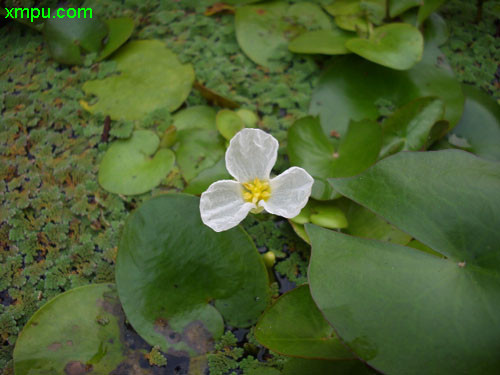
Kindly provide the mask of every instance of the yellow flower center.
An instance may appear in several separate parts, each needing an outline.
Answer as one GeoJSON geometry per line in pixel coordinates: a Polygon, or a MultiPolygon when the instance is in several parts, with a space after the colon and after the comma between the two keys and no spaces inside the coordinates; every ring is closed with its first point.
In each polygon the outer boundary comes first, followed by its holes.
{"type": "Polygon", "coordinates": [[[267,201],[271,195],[271,191],[270,186],[268,181],[262,181],[256,177],[253,181],[242,184],[245,190],[243,193],[243,197],[245,201],[255,204],[261,200],[267,201]]]}

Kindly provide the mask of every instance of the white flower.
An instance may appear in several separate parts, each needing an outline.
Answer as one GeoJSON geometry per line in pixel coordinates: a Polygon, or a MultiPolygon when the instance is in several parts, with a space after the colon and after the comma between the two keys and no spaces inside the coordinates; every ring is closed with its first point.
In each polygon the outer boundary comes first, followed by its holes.
{"type": "Polygon", "coordinates": [[[264,209],[270,213],[289,218],[296,217],[308,201],[314,180],[304,169],[297,167],[290,168],[278,176],[270,179],[270,172],[277,159],[278,143],[274,137],[261,130],[255,129],[243,129],[234,136],[231,140],[225,156],[227,170],[236,180],[222,180],[214,183],[201,195],[200,210],[202,221],[216,232],[224,231],[236,226],[245,218],[250,211],[257,213],[264,209]]]}

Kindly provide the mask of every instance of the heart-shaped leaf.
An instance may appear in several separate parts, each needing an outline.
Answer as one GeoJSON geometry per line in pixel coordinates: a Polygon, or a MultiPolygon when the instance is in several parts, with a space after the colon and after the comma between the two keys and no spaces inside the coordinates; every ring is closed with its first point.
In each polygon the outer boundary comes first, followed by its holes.
{"type": "Polygon", "coordinates": [[[326,29],[324,30],[319,30],[306,32],[293,39],[288,45],[288,49],[292,52],[296,53],[311,54],[316,54],[337,55],[351,53],[345,46],[345,42],[357,34],[355,34],[338,29],[326,29]]]}
{"type": "Polygon", "coordinates": [[[218,234],[202,223],[199,212],[199,198],[181,194],[165,194],[149,200],[133,213],[125,224],[119,246],[116,269],[117,288],[127,318],[138,333],[152,345],[159,345],[163,351],[179,352],[193,356],[201,355],[213,349],[214,339],[221,335],[224,327],[223,320],[230,326],[245,327],[254,323],[269,302],[267,271],[259,254],[247,234],[239,227],[218,234]]]}
{"type": "Polygon", "coordinates": [[[219,132],[225,139],[229,141],[234,135],[245,127],[243,120],[236,112],[227,109],[223,109],[218,112],[216,118],[216,126],[219,132]]]}
{"type": "Polygon", "coordinates": [[[57,296],[40,308],[30,319],[17,339],[14,355],[15,375],[36,374],[67,375],[72,374],[124,374],[135,373],[140,368],[143,374],[153,373],[155,367],[149,366],[144,359],[144,353],[148,346],[137,334],[127,327],[123,313],[114,284],[94,284],[73,289],[57,296]]]}
{"type": "Polygon", "coordinates": [[[225,151],[224,140],[216,130],[200,129],[194,128],[182,130],[177,133],[178,146],[175,151],[177,159],[177,163],[185,180],[189,182],[204,170],[213,166],[223,157],[225,151]]]}
{"type": "Polygon", "coordinates": [[[444,104],[440,99],[429,97],[423,97],[415,100],[397,110],[393,115],[385,120],[382,126],[384,134],[383,139],[383,146],[379,157],[384,157],[400,151],[418,151],[426,145],[429,135],[434,124],[443,118],[445,111],[444,104]]]}
{"type": "Polygon", "coordinates": [[[440,54],[436,47],[429,46],[424,52],[423,60],[408,71],[398,71],[373,64],[354,55],[343,56],[337,59],[330,68],[323,73],[313,94],[310,106],[310,114],[320,116],[321,125],[325,133],[330,134],[333,130],[341,136],[345,134],[350,120],[377,119],[381,114],[377,104],[382,101],[391,103],[395,109],[419,97],[434,96],[443,100],[446,106],[445,118],[452,127],[456,125],[462,115],[464,100],[460,84],[456,80],[444,57],[440,54]]]}
{"type": "Polygon", "coordinates": [[[450,135],[461,138],[466,140],[470,146],[470,151],[483,158],[500,161],[500,107],[489,95],[470,85],[464,85],[463,87],[466,98],[464,113],[458,125],[452,131],[450,135]]]}
{"type": "Polygon", "coordinates": [[[60,18],[55,16],[52,18],[48,18],[44,24],[44,37],[52,57],[57,61],[61,63],[70,65],[83,63],[82,52],[97,52],[101,50],[103,46],[103,40],[108,34],[107,24],[95,17],[91,18],[72,18],[66,17],[60,18]]]}
{"type": "Polygon", "coordinates": [[[354,175],[369,167],[376,161],[380,150],[382,139],[382,132],[380,127],[377,123],[370,121],[351,122],[347,133],[342,137],[337,152],[333,145],[324,133],[317,118],[306,117],[295,122],[289,130],[288,135],[288,145],[287,150],[291,164],[299,166],[307,170],[315,179],[315,186],[321,185],[317,190],[313,187],[313,199],[332,199],[331,193],[325,194],[327,190],[322,188],[325,178],[354,175]]]}
{"type": "Polygon", "coordinates": [[[115,53],[113,60],[116,61],[119,75],[114,75],[101,80],[88,81],[83,85],[83,89],[87,95],[93,94],[99,96],[96,104],[84,107],[92,113],[101,113],[109,116],[113,119],[138,120],[154,110],[165,107],[172,112],[182,104],[191,90],[194,79],[194,72],[191,64],[181,64],[176,55],[164,46],[162,42],[155,40],[132,41],[115,53]]]}
{"type": "Polygon", "coordinates": [[[409,69],[421,60],[424,46],[423,37],[419,30],[413,26],[405,23],[392,23],[374,29],[369,38],[354,38],[350,39],[345,43],[345,47],[352,52],[378,64],[394,69],[401,70],[405,70],[409,69]]]}
{"type": "Polygon", "coordinates": [[[286,355],[304,358],[329,359],[348,359],[353,358],[352,354],[348,351],[335,334],[332,328],[319,311],[311,297],[308,285],[302,285],[280,297],[271,308],[264,313],[257,324],[255,330],[255,338],[264,346],[276,352],[286,355]]]}
{"type": "Polygon", "coordinates": [[[120,17],[122,18],[117,18],[106,20],[106,24],[109,30],[109,33],[107,37],[107,41],[104,47],[99,54],[97,61],[101,61],[108,57],[120,47],[128,40],[132,33],[134,29],[134,22],[131,18],[125,17],[120,17]]]}
{"type": "Polygon", "coordinates": [[[355,177],[330,180],[335,189],[385,218],[439,254],[439,257],[409,247],[353,237],[306,224],[313,247],[309,272],[310,289],[314,300],[339,335],[358,355],[372,366],[386,373],[422,374],[422,363],[427,373],[450,374],[495,373],[500,365],[499,357],[500,315],[492,312],[500,310],[500,251],[500,167],[498,163],[483,160],[463,151],[449,150],[437,152],[400,153],[381,161],[367,171],[355,177]]]}
{"type": "Polygon", "coordinates": [[[124,140],[120,140],[113,142],[107,151],[100,165],[98,179],[101,186],[106,190],[117,194],[132,195],[144,193],[159,185],[161,181],[165,178],[174,165],[175,155],[170,149],[158,149],[160,140],[154,132],[146,130],[138,130],[133,133],[131,138],[124,140]]]}
{"type": "Polygon", "coordinates": [[[323,29],[331,29],[331,24],[329,18],[318,5],[310,3],[298,3],[291,5],[284,2],[272,2],[263,4],[243,6],[236,10],[235,19],[236,36],[239,44],[246,55],[256,63],[268,67],[272,67],[283,64],[279,61],[290,55],[287,49],[288,42],[298,35],[308,30],[323,29]]]}
{"type": "Polygon", "coordinates": [[[194,106],[183,109],[175,113],[173,117],[173,124],[178,130],[195,129],[199,129],[216,130],[216,111],[214,108],[207,106],[200,105],[198,106],[194,106]]]}
{"type": "Polygon", "coordinates": [[[199,195],[205,191],[212,183],[221,180],[228,179],[232,179],[232,176],[228,172],[225,165],[225,158],[223,157],[212,166],[201,171],[197,176],[190,180],[187,186],[184,191],[186,193],[195,195],[199,195]]]}

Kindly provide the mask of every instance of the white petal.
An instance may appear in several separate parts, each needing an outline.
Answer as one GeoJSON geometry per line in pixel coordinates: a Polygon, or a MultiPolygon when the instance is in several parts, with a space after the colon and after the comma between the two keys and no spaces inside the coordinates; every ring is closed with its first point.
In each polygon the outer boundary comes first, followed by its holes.
{"type": "Polygon", "coordinates": [[[225,231],[239,224],[247,215],[250,210],[257,205],[244,201],[242,194],[242,187],[240,183],[230,180],[222,180],[211,184],[207,190],[201,195],[200,206],[200,212],[203,223],[217,232],[225,231]]]}
{"type": "Polygon", "coordinates": [[[314,180],[305,170],[299,167],[292,167],[270,181],[271,195],[267,201],[260,201],[259,205],[263,207],[267,212],[288,218],[292,218],[298,215],[303,207],[306,205],[309,198],[314,180]]]}
{"type": "Polygon", "coordinates": [[[243,183],[252,181],[256,178],[263,180],[268,180],[270,175],[271,170],[275,163],[277,158],[277,153],[279,145],[277,140],[269,134],[260,129],[244,129],[237,133],[231,140],[225,156],[227,171],[237,180],[243,183]]]}

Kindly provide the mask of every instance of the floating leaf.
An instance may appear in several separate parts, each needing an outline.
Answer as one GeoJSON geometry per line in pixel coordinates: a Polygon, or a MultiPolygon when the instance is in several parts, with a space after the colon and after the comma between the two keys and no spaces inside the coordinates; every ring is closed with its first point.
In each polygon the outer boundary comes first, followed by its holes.
{"type": "Polygon", "coordinates": [[[356,56],[350,55],[340,57],[320,78],[319,84],[313,93],[309,112],[314,115],[319,115],[322,127],[326,135],[335,130],[341,136],[345,134],[349,120],[376,119],[380,116],[376,103],[381,100],[391,103],[396,108],[420,97],[427,96],[434,96],[443,100],[446,106],[445,118],[452,128],[457,124],[462,114],[464,99],[460,85],[455,79],[452,72],[443,56],[439,54],[437,48],[430,46],[424,52],[423,60],[408,71],[397,71],[373,64],[356,56]]]}
{"type": "Polygon", "coordinates": [[[157,186],[167,175],[173,166],[175,157],[172,151],[168,149],[158,149],[160,142],[159,138],[154,132],[145,130],[138,130],[133,133],[131,138],[126,140],[120,140],[113,142],[104,156],[99,168],[99,173],[98,177],[99,183],[104,189],[113,193],[129,195],[141,194],[150,190],[157,186]]]}
{"type": "Polygon", "coordinates": [[[328,359],[335,360],[353,358],[352,354],[348,351],[335,334],[332,328],[319,311],[311,297],[308,285],[303,285],[283,295],[275,302],[273,306],[264,313],[255,327],[255,338],[264,346],[278,353],[290,356],[295,356],[303,358],[328,359]]]}
{"type": "Polygon", "coordinates": [[[383,146],[379,157],[384,157],[400,151],[417,151],[424,147],[427,142],[430,132],[435,123],[443,118],[445,111],[444,104],[440,99],[429,97],[423,97],[415,100],[400,108],[390,117],[386,119],[382,126],[384,134],[383,139],[383,146]]]}
{"type": "Polygon", "coordinates": [[[216,130],[216,110],[208,106],[201,106],[193,106],[179,111],[173,116],[174,121],[173,123],[177,130],[193,129],[197,128],[199,129],[216,130]]]}
{"type": "Polygon", "coordinates": [[[189,182],[194,178],[202,171],[213,166],[225,154],[224,140],[216,130],[200,129],[194,128],[182,130],[177,133],[178,146],[175,151],[177,159],[177,163],[185,180],[189,182]]]}
{"type": "Polygon", "coordinates": [[[393,18],[407,11],[408,9],[419,6],[423,4],[424,0],[389,0],[389,14],[391,18],[393,18]]]}
{"type": "Polygon", "coordinates": [[[341,139],[338,151],[334,152],[334,147],[321,128],[318,119],[311,117],[307,117],[296,121],[288,131],[288,146],[287,150],[291,164],[299,166],[307,170],[315,179],[315,185],[320,185],[319,190],[313,190],[312,197],[316,199],[323,199],[324,194],[321,181],[327,178],[353,175],[367,168],[376,161],[380,150],[382,139],[382,132],[378,124],[371,121],[352,122],[346,135],[341,139]]]}
{"type": "Polygon", "coordinates": [[[156,40],[132,41],[122,48],[114,55],[113,59],[117,64],[117,70],[121,73],[101,80],[89,81],[83,85],[83,89],[87,95],[93,94],[99,96],[96,104],[88,106],[86,109],[93,113],[101,113],[109,116],[113,119],[138,120],[154,110],[165,107],[172,112],[182,104],[190,92],[194,79],[194,71],[190,64],[181,64],[176,55],[164,46],[162,42],[156,40]]]}
{"type": "Polygon", "coordinates": [[[451,131],[451,136],[463,138],[467,141],[471,151],[481,157],[487,159],[500,161],[500,106],[484,92],[472,86],[467,85],[463,85],[464,92],[466,95],[466,99],[464,113],[458,125],[451,131]]]}
{"type": "Polygon", "coordinates": [[[225,159],[223,156],[216,164],[211,167],[207,168],[203,170],[195,177],[191,180],[184,191],[186,193],[197,195],[199,195],[205,191],[212,183],[221,180],[228,179],[232,179],[232,177],[227,171],[225,164],[225,159]]]}
{"type": "Polygon", "coordinates": [[[241,119],[242,119],[245,126],[246,127],[253,128],[257,127],[257,124],[259,120],[258,116],[253,111],[243,108],[242,109],[238,109],[236,112],[241,119]]]}
{"type": "Polygon", "coordinates": [[[218,234],[202,223],[199,212],[199,198],[181,194],[165,194],[149,200],[133,213],[125,225],[119,247],[116,269],[117,288],[127,318],[138,333],[152,345],[157,345],[164,351],[179,352],[193,356],[199,356],[213,349],[214,340],[222,334],[224,326],[223,320],[231,326],[244,327],[254,324],[269,301],[267,271],[259,254],[247,234],[239,227],[218,234]]]}
{"type": "Polygon", "coordinates": [[[219,132],[225,139],[229,141],[237,133],[245,127],[243,120],[236,112],[229,110],[221,110],[217,113],[216,120],[216,126],[219,132]]]}
{"type": "Polygon", "coordinates": [[[436,10],[447,0],[424,0],[422,5],[419,9],[417,18],[419,26],[420,25],[436,10]]]}
{"type": "Polygon", "coordinates": [[[449,32],[445,21],[440,15],[436,13],[432,13],[430,17],[426,21],[424,25],[424,37],[425,43],[431,43],[437,46],[441,46],[447,41],[449,36],[449,32]]]}
{"type": "Polygon", "coordinates": [[[324,30],[319,30],[306,32],[293,39],[288,45],[289,50],[294,53],[313,54],[320,54],[333,55],[346,54],[351,52],[345,47],[345,42],[357,34],[355,34],[338,29],[326,29],[324,30]]]}
{"type": "Polygon", "coordinates": [[[268,67],[275,64],[288,55],[287,46],[289,41],[298,35],[308,30],[321,29],[331,29],[331,22],[318,5],[310,3],[298,3],[291,5],[284,2],[273,2],[241,7],[236,10],[235,21],[236,34],[239,45],[247,56],[256,63],[268,67]]]}
{"type": "Polygon", "coordinates": [[[334,375],[373,375],[378,373],[359,361],[355,360],[332,361],[326,360],[317,360],[297,358],[289,358],[285,364],[283,370],[283,375],[323,375],[327,374],[334,375]]]}
{"type": "Polygon", "coordinates": [[[341,338],[361,358],[384,373],[421,374],[423,362],[428,373],[450,374],[493,373],[499,368],[500,315],[491,312],[500,310],[499,246],[500,242],[500,171],[499,164],[484,160],[462,151],[449,150],[445,151],[418,153],[407,152],[397,154],[381,161],[367,171],[355,177],[330,180],[335,189],[385,218],[445,258],[438,257],[416,249],[378,241],[357,238],[306,224],[313,247],[309,272],[310,289],[314,300],[341,338]]]}
{"type": "Polygon", "coordinates": [[[424,46],[423,37],[419,30],[413,26],[403,23],[392,23],[374,29],[369,38],[353,38],[348,40],[345,44],[347,49],[369,60],[381,65],[394,69],[401,70],[405,70],[409,69],[421,60],[424,46]]]}
{"type": "Polygon", "coordinates": [[[101,61],[108,57],[126,42],[130,37],[134,29],[134,22],[131,18],[125,17],[120,17],[122,18],[117,18],[106,20],[106,24],[109,30],[109,33],[107,37],[107,41],[104,47],[101,51],[97,60],[97,61],[101,61]]]}
{"type": "Polygon", "coordinates": [[[57,61],[61,63],[70,65],[83,63],[82,52],[99,52],[103,46],[103,40],[108,33],[108,28],[104,22],[95,17],[91,18],[71,18],[67,17],[61,18],[54,16],[53,18],[49,18],[45,21],[44,28],[44,37],[52,57],[57,61]]]}
{"type": "Polygon", "coordinates": [[[140,368],[143,374],[149,374],[154,368],[143,363],[145,343],[136,333],[127,328],[123,311],[114,284],[95,284],[72,289],[53,298],[38,310],[27,323],[17,340],[14,352],[14,365],[16,375],[35,374],[66,375],[71,374],[115,374],[136,373],[135,369],[140,368]]]}
{"type": "Polygon", "coordinates": [[[323,8],[330,14],[335,17],[335,22],[337,26],[345,30],[367,33],[369,29],[369,22],[376,24],[381,24],[385,15],[385,0],[337,0],[323,8]]]}

